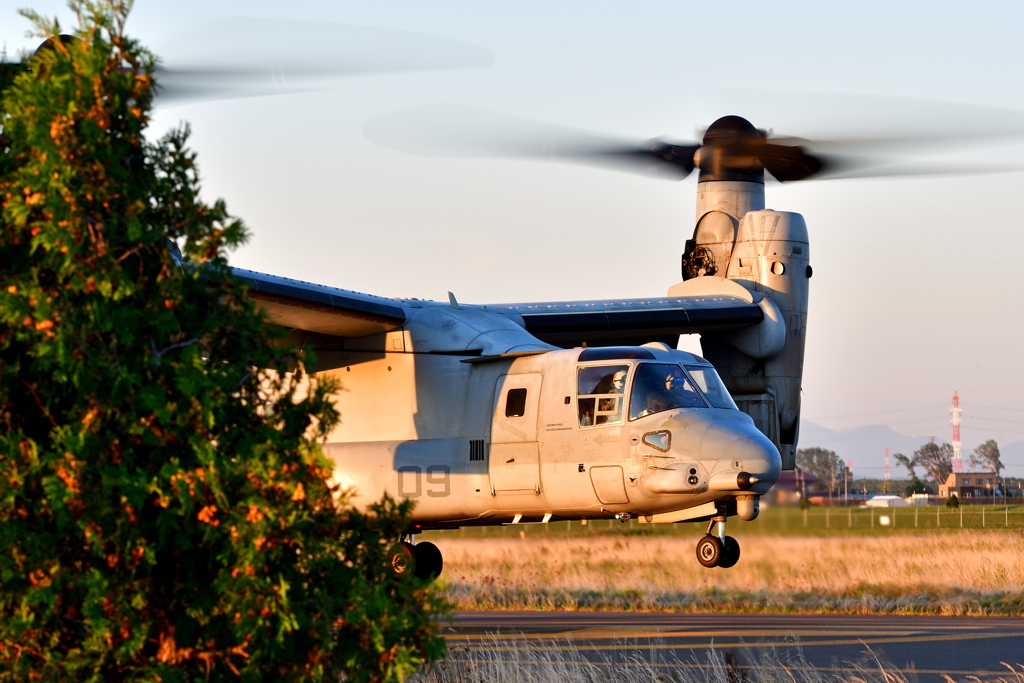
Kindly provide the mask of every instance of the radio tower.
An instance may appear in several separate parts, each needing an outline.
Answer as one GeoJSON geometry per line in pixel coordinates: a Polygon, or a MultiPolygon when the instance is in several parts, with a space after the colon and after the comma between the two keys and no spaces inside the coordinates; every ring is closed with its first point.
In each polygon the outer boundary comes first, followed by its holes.
{"type": "Polygon", "coordinates": [[[952,445],[953,453],[951,461],[953,472],[958,473],[962,473],[961,444],[960,435],[961,413],[962,411],[959,406],[959,397],[955,388],[952,403],[953,407],[950,409],[952,430],[952,445]]]}

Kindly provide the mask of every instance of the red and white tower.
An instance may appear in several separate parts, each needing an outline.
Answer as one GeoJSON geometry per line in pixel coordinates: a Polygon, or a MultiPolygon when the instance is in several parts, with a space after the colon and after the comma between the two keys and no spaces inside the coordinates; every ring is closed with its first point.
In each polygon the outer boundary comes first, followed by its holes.
{"type": "Polygon", "coordinates": [[[953,472],[958,473],[962,473],[961,444],[960,435],[961,411],[957,392],[955,388],[952,403],[953,407],[950,409],[952,430],[952,446],[953,452],[951,461],[953,472]]]}
{"type": "Polygon", "coordinates": [[[883,477],[884,481],[888,482],[891,478],[890,459],[890,449],[886,448],[884,452],[884,464],[883,477]]]}

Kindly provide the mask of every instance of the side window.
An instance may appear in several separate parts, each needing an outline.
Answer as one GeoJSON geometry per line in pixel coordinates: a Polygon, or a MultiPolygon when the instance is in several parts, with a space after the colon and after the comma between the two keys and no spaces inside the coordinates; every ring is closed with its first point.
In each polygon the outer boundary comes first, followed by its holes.
{"type": "Polygon", "coordinates": [[[525,413],[527,394],[527,388],[516,388],[508,390],[506,398],[505,413],[505,417],[522,417],[525,413]]]}
{"type": "Polygon", "coordinates": [[[577,400],[580,426],[592,426],[622,422],[623,405],[629,369],[629,365],[612,365],[610,366],[594,366],[578,368],[577,383],[577,400]]]}

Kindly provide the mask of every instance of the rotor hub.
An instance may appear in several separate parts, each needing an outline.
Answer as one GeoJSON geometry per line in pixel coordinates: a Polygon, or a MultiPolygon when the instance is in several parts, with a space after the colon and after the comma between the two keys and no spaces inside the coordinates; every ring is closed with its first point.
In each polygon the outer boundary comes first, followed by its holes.
{"type": "Polygon", "coordinates": [[[761,140],[765,137],[763,132],[754,127],[751,123],[742,117],[734,115],[728,115],[718,119],[707,128],[703,137],[702,144],[706,146],[715,144],[716,142],[746,139],[761,140]]]}
{"type": "Polygon", "coordinates": [[[703,137],[702,146],[695,154],[694,165],[700,169],[699,182],[710,182],[715,181],[764,183],[764,167],[757,152],[764,143],[766,135],[741,116],[729,115],[718,119],[708,127],[703,137]]]}

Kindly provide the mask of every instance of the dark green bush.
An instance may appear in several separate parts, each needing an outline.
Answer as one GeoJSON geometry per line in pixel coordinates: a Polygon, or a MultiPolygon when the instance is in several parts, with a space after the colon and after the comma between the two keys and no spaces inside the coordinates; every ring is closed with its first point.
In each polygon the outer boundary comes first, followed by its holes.
{"type": "MultiPolygon", "coordinates": [[[[404,528],[409,509],[384,501],[369,518],[349,509],[345,495],[329,487],[330,468],[316,442],[338,420],[329,399],[333,386],[302,377],[303,356],[268,325],[226,266],[225,251],[242,243],[246,231],[221,202],[204,204],[186,126],[153,143],[144,139],[153,93],[153,56],[123,33],[128,3],[72,2],[79,17],[78,41],[57,44],[33,63],[33,74],[8,66],[0,71],[0,263],[4,263],[0,291],[0,680],[276,681],[385,679],[409,673],[421,660],[439,656],[438,600],[430,591],[386,570],[386,553],[404,528]],[[180,266],[171,244],[179,245],[189,266],[180,266]]],[[[57,24],[26,12],[44,37],[60,33],[57,24]]]]}

